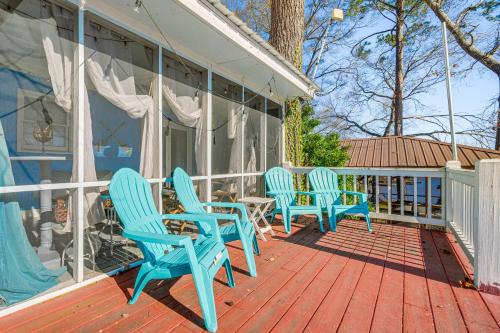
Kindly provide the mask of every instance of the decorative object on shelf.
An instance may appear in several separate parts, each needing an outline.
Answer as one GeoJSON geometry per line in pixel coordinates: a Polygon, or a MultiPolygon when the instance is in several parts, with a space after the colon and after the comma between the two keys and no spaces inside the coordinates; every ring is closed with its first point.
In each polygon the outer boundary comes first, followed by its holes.
{"type": "Polygon", "coordinates": [[[68,213],[68,209],[66,205],[66,200],[62,197],[56,198],[56,203],[54,209],[54,214],[55,222],[58,223],[64,223],[67,221],[68,213]]]}
{"type": "Polygon", "coordinates": [[[105,154],[106,149],[110,148],[112,146],[106,145],[102,145],[98,144],[93,146],[94,150],[94,156],[102,158],[102,157],[106,157],[105,154]]]}
{"type": "Polygon", "coordinates": [[[45,153],[45,144],[53,139],[54,134],[52,125],[53,121],[48,111],[45,107],[43,103],[43,97],[38,100],[42,104],[42,109],[41,113],[43,117],[43,121],[41,120],[36,121],[33,130],[33,135],[34,139],[42,144],[42,153],[45,153]]]}
{"type": "Polygon", "coordinates": [[[131,157],[133,152],[133,148],[128,146],[127,144],[123,144],[118,147],[118,150],[117,157],[122,158],[129,158],[131,157]]]}
{"type": "Polygon", "coordinates": [[[104,191],[100,191],[100,198],[102,202],[104,208],[108,208],[113,207],[113,204],[110,196],[109,195],[109,191],[107,190],[102,190],[104,191]]]}

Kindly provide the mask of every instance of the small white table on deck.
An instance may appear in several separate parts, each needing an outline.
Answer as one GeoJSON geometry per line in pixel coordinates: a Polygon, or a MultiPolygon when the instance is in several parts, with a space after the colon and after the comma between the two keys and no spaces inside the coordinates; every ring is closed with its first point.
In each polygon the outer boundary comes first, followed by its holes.
{"type": "Polygon", "coordinates": [[[244,197],[237,200],[244,204],[247,208],[248,214],[250,219],[254,225],[256,231],[260,237],[263,241],[267,241],[264,235],[265,232],[270,232],[273,237],[275,234],[271,226],[265,218],[265,214],[275,200],[271,198],[255,197],[244,197]],[[259,224],[260,220],[264,223],[264,227],[260,227],[259,224]]]}

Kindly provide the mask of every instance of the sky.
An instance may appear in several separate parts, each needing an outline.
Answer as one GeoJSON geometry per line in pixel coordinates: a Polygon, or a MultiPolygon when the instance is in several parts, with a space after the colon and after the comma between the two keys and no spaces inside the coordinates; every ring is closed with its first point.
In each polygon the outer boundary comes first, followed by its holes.
{"type": "MultiPolygon", "coordinates": [[[[455,114],[467,114],[482,115],[487,106],[491,105],[492,99],[497,99],[499,92],[499,84],[497,76],[486,68],[481,63],[476,63],[472,70],[468,72],[466,76],[451,76],[451,83],[452,89],[453,109],[455,114]]],[[[429,89],[426,93],[419,95],[419,100],[428,107],[430,113],[448,114],[448,108],[446,82],[442,81],[429,89]]],[[[361,38],[374,32],[384,30],[393,26],[391,22],[389,27],[387,21],[379,20],[378,23],[372,24],[368,27],[358,30],[354,36],[354,39],[361,38]]],[[[325,52],[323,60],[327,63],[343,57],[348,52],[350,52],[350,46],[345,48],[334,46],[331,50],[325,52]]],[[[458,54],[450,58],[450,67],[455,63],[459,64],[461,68],[471,63],[471,58],[461,50],[458,54]]],[[[431,126],[424,123],[419,123],[419,128],[411,128],[409,124],[404,129],[404,133],[424,132],[428,130],[433,130],[431,126]]],[[[469,136],[465,135],[456,135],[456,143],[478,146],[478,142],[469,136]]],[[[465,120],[455,118],[455,130],[458,131],[471,127],[465,120]]],[[[434,24],[439,25],[441,24],[431,11],[428,15],[434,24]]],[[[440,139],[444,141],[450,141],[450,135],[439,135],[440,139]]],[[[448,32],[448,40],[452,49],[453,37],[448,32]]],[[[479,26],[477,32],[482,34],[485,27],[479,26]]],[[[488,144],[487,148],[493,148],[494,144],[494,139],[488,144]]],[[[342,24],[342,22],[338,22],[331,28],[334,29],[336,24],[342,24]]],[[[367,120],[371,119],[371,115],[367,115],[367,120]]],[[[325,96],[325,100],[328,100],[329,96],[325,96]]],[[[444,54],[443,56],[443,69],[444,67],[444,54]]]]}
{"type": "MultiPolygon", "coordinates": [[[[478,69],[483,65],[479,65],[464,79],[451,78],[453,105],[454,113],[462,113],[481,114],[492,99],[497,96],[499,87],[498,78],[491,72],[478,69]]],[[[446,87],[446,82],[441,82],[434,87],[433,91],[429,92],[424,98],[428,98],[428,105],[439,110],[448,111],[446,87]]],[[[457,143],[474,145],[478,144],[466,136],[459,135],[457,138],[457,143]]],[[[464,125],[457,119],[456,123],[457,131],[464,125]]],[[[492,141],[490,149],[493,145],[492,141]]]]}
{"type": "MultiPolygon", "coordinates": [[[[484,112],[486,107],[491,103],[492,98],[496,99],[499,92],[499,87],[498,78],[490,71],[484,68],[481,64],[477,63],[473,69],[468,73],[466,77],[451,77],[453,104],[453,109],[456,114],[473,114],[480,115],[484,112]]],[[[435,85],[426,93],[419,96],[419,99],[434,113],[444,114],[448,113],[446,82],[444,81],[435,85]]],[[[337,59],[347,52],[350,52],[350,47],[335,46],[324,54],[322,61],[326,64],[337,59]]],[[[380,19],[378,24],[372,24],[367,28],[363,28],[356,33],[356,38],[365,36],[377,31],[385,29],[384,25],[388,23],[380,19]]],[[[456,138],[457,143],[472,145],[476,147],[479,143],[467,135],[457,135],[456,138]]],[[[433,129],[428,125],[423,125],[417,129],[408,126],[404,129],[406,133],[419,132],[433,129]]],[[[468,127],[465,121],[455,118],[455,128],[457,132],[468,127]]],[[[458,59],[450,59],[451,64],[455,62],[462,63],[470,62],[470,58],[463,52],[458,59]],[[465,57],[466,61],[462,62],[460,57],[465,57]]],[[[225,1],[231,10],[235,10],[237,6],[242,6],[243,1],[229,0],[225,1]]],[[[429,11],[429,15],[435,24],[440,24],[439,20],[435,17],[433,13],[429,11]]],[[[450,141],[449,135],[439,135],[443,141],[450,141]]],[[[319,108],[321,111],[321,103],[328,100],[330,96],[325,96],[324,99],[319,99],[320,104],[319,108]]],[[[448,33],[450,44],[454,38],[448,33]]],[[[494,143],[492,139],[488,148],[492,148],[494,143]]],[[[346,1],[338,1],[339,4],[346,4],[346,1]]],[[[481,32],[482,27],[480,26],[477,31],[481,32]]],[[[334,24],[342,24],[342,22],[337,22],[334,24]]],[[[331,29],[336,29],[334,25],[331,29]]],[[[443,58],[443,68],[444,66],[444,56],[443,58]]]]}

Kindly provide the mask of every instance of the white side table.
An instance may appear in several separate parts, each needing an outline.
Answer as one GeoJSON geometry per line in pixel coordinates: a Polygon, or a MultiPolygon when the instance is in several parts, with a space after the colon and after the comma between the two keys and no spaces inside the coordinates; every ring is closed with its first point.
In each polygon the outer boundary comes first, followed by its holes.
{"type": "MultiPolygon", "coordinates": [[[[40,213],[41,217],[40,234],[40,245],[37,250],[37,253],[41,260],[47,267],[52,268],[59,267],[60,259],[58,252],[52,249],[53,230],[52,229],[52,190],[42,190],[40,193],[40,213]]],[[[39,155],[41,156],[16,156],[10,157],[10,161],[38,161],[40,166],[40,184],[51,184],[52,172],[51,163],[54,161],[64,161],[68,158],[61,156],[39,155]]]]}
{"type": "Polygon", "coordinates": [[[265,232],[270,232],[273,237],[275,234],[271,226],[265,218],[265,214],[270,207],[274,200],[273,198],[253,197],[244,197],[237,200],[246,205],[249,216],[249,218],[252,222],[256,230],[260,237],[263,241],[267,241],[264,235],[265,232]],[[259,224],[262,220],[264,227],[260,227],[259,224]]]}

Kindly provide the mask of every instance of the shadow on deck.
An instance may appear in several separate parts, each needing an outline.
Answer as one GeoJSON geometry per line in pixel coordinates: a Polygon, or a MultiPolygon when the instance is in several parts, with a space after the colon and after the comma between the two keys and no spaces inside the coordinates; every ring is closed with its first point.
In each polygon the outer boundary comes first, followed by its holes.
{"type": "MultiPolygon", "coordinates": [[[[280,226],[275,227],[277,234],[272,241],[260,242],[262,255],[257,258],[258,278],[249,278],[240,242],[230,243],[229,248],[235,276],[236,288],[230,289],[226,284],[222,270],[214,284],[220,332],[305,332],[384,332],[420,331],[425,332],[499,332],[500,312],[500,296],[495,296],[460,287],[459,281],[470,276],[470,265],[450,234],[396,225],[375,223],[371,234],[367,232],[365,222],[347,220],[340,222],[336,233],[320,233],[316,224],[309,224],[309,219],[303,218],[300,224],[294,225],[292,234],[288,237],[280,226]]],[[[132,270],[0,319],[0,331],[5,332],[171,332],[199,332],[203,330],[203,323],[192,278],[188,276],[173,280],[150,283],[135,305],[127,305],[136,272],[132,270]]]]}

